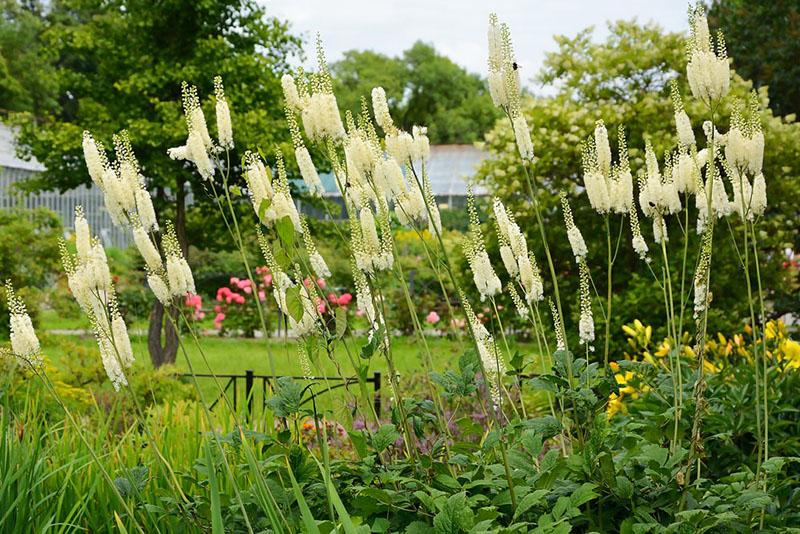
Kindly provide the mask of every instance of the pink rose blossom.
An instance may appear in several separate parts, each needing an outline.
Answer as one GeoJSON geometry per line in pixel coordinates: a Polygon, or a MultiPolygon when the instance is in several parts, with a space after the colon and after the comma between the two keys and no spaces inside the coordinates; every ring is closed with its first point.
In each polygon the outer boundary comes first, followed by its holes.
{"type": "Polygon", "coordinates": [[[337,303],[337,304],[341,306],[345,306],[349,304],[352,300],[353,296],[349,293],[344,293],[338,298],[337,303]]]}
{"type": "Polygon", "coordinates": [[[327,285],[324,279],[319,278],[316,282],[317,282],[317,286],[321,289],[324,289],[326,286],[327,285]]]}
{"type": "Polygon", "coordinates": [[[216,313],[220,313],[222,311],[222,307],[219,305],[215,305],[213,309],[214,312],[216,313]]]}
{"type": "Polygon", "coordinates": [[[266,297],[266,295],[264,291],[259,291],[258,293],[258,297],[261,302],[265,301],[266,297]]]}
{"type": "Polygon", "coordinates": [[[265,286],[269,287],[272,284],[272,280],[273,278],[271,274],[265,274],[263,278],[265,286]]]}
{"type": "Polygon", "coordinates": [[[426,317],[426,322],[432,325],[433,325],[439,322],[440,318],[440,317],[436,311],[431,311],[426,317]]]}
{"type": "Polygon", "coordinates": [[[235,277],[231,277],[229,283],[231,286],[238,285],[239,282],[239,278],[235,277]]]}

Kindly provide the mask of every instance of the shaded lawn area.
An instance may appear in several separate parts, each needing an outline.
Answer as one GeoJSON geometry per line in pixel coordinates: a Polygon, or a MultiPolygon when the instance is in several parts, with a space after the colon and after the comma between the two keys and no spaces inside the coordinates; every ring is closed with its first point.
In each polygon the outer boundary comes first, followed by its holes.
{"type": "MultiPolygon", "coordinates": [[[[256,339],[208,336],[199,337],[199,347],[188,333],[181,336],[186,351],[196,374],[210,374],[209,365],[215,374],[241,374],[250,369],[257,375],[271,376],[273,372],[270,362],[271,353],[275,375],[303,376],[298,350],[298,341],[293,339],[256,339]]],[[[424,389],[423,380],[425,346],[414,336],[393,336],[391,340],[393,357],[403,390],[423,393],[424,389]]],[[[312,373],[316,375],[340,376],[337,366],[341,369],[341,375],[353,377],[357,374],[350,360],[362,365],[365,361],[358,356],[362,346],[367,342],[365,338],[349,338],[347,344],[337,343],[333,360],[328,357],[320,344],[318,359],[312,362],[312,373]]],[[[456,339],[441,337],[427,337],[426,341],[435,372],[457,367],[459,357],[471,346],[469,338],[456,339]]],[[[90,335],[49,334],[42,337],[43,352],[58,368],[69,357],[70,343],[87,347],[99,359],[95,339],[90,335]]],[[[131,339],[136,359],[133,374],[138,369],[151,368],[144,329],[146,324],[133,324],[131,339]]],[[[77,320],[63,320],[49,314],[43,317],[41,330],[79,329],[89,327],[77,320]]],[[[370,359],[368,377],[372,377],[375,371],[382,372],[384,399],[390,396],[387,361],[378,353],[370,359]]],[[[537,371],[541,369],[534,344],[511,341],[511,350],[525,354],[525,361],[533,362],[528,371],[537,371]]],[[[200,378],[199,383],[206,399],[214,399],[219,395],[219,389],[212,378],[200,378]]],[[[189,369],[184,355],[180,349],[175,365],[179,372],[188,373],[189,369]]],[[[331,402],[338,405],[343,397],[335,393],[331,399],[323,402],[321,408],[329,408],[331,402]]],[[[239,380],[239,399],[243,397],[244,380],[239,380]]],[[[260,392],[263,384],[257,379],[255,389],[260,392]]],[[[228,379],[220,379],[223,386],[228,379]]],[[[372,384],[367,388],[372,393],[372,384]]],[[[261,401],[259,393],[257,403],[261,401]]]]}

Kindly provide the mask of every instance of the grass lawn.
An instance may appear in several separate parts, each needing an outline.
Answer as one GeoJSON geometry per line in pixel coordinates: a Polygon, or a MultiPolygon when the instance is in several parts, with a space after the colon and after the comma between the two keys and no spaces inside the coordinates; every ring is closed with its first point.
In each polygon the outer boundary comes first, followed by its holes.
{"type": "MultiPolygon", "coordinates": [[[[209,374],[209,365],[215,374],[241,374],[250,369],[257,375],[273,375],[270,360],[271,355],[275,374],[299,376],[303,374],[298,354],[297,343],[294,339],[256,339],[204,336],[200,338],[200,349],[190,335],[183,335],[184,346],[196,374],[209,374]]],[[[401,381],[401,387],[419,388],[420,377],[424,370],[424,345],[415,337],[395,336],[391,338],[393,358],[401,381]]],[[[312,372],[317,375],[339,376],[337,364],[344,376],[356,376],[351,359],[361,364],[359,352],[366,339],[349,339],[346,348],[342,343],[338,344],[334,357],[335,363],[322,352],[317,362],[312,362],[312,372]]],[[[460,355],[471,345],[466,336],[462,340],[430,336],[426,341],[432,357],[434,370],[440,371],[456,366],[460,355]]],[[[56,366],[70,356],[67,341],[96,349],[95,339],[90,335],[49,334],[42,338],[44,352],[56,366]]],[[[146,336],[142,334],[146,324],[136,324],[130,330],[140,332],[131,336],[137,367],[150,367],[146,336]]],[[[76,319],[65,319],[48,312],[42,316],[41,331],[54,330],[83,329],[89,326],[76,319]]],[[[369,377],[377,370],[383,374],[384,395],[389,396],[388,369],[385,358],[376,354],[369,362],[369,377]]],[[[199,380],[205,398],[216,398],[219,391],[211,378],[199,380]]],[[[528,355],[528,360],[536,360],[534,344],[512,342],[511,351],[517,350],[528,355]]],[[[189,372],[186,357],[179,351],[176,366],[180,372],[189,372]]],[[[339,404],[343,397],[334,394],[334,404],[339,404]]],[[[239,380],[239,396],[243,394],[243,380],[239,380]]],[[[256,380],[256,390],[261,391],[261,381],[256,380]]],[[[327,400],[322,407],[329,407],[327,400]]]]}

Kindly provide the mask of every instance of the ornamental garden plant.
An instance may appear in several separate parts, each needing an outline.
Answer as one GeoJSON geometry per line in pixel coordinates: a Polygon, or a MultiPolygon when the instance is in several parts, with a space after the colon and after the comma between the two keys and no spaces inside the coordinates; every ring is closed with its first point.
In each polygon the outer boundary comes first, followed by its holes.
{"type": "Polygon", "coordinates": [[[245,276],[233,277],[204,305],[173,223],[155,210],[145,175],[126,130],[106,141],[84,131],[82,141],[86,169],[117,225],[128,230],[142,259],[148,288],[167,311],[188,369],[185,397],[154,404],[152,392],[171,377],[142,379],[104,248],[77,207],[74,243],[61,241],[61,261],[71,294],[91,324],[97,355],[118,401],[88,413],[47,359],[21,293],[6,284],[11,333],[2,420],[0,461],[9,475],[0,487],[6,532],[37,530],[152,532],[715,532],[794,531],[800,528],[797,427],[800,347],[785,323],[769,317],[759,241],[769,204],[759,95],[741,99],[730,96],[731,73],[723,34],[712,35],[700,6],[690,9],[685,69],[689,93],[672,84],[673,126],[663,154],[647,139],[634,160],[624,126],[599,119],[581,135],[579,196],[560,191],[556,205],[541,205],[539,191],[552,186],[536,174],[536,124],[529,125],[509,26],[491,14],[488,29],[488,92],[512,137],[515,170],[522,175],[521,197],[533,214],[528,225],[499,195],[484,205],[469,192],[466,231],[453,248],[426,167],[431,152],[425,124],[404,130],[394,121],[385,89],[376,86],[362,101],[361,113],[340,113],[321,41],[317,42],[317,69],[282,76],[283,102],[291,148],[249,146],[239,162],[231,158],[237,124],[220,76],[214,78],[214,95],[203,95],[188,81],[181,87],[186,143],[163,149],[166,156],[201,179],[241,256],[245,276]],[[263,334],[258,346],[272,376],[263,413],[238,410],[207,357],[201,326],[207,316],[222,333],[263,334]],[[320,196],[322,166],[329,168],[344,201],[345,220],[335,227],[338,258],[325,258],[308,221],[296,208],[295,167],[305,195],[320,196]],[[613,302],[621,248],[632,250],[666,321],[664,337],[613,302]],[[708,328],[718,289],[714,273],[725,261],[737,264],[746,315],[742,331],[717,334],[708,328]],[[399,234],[418,240],[423,262],[442,294],[435,306],[414,299],[397,243],[399,234]],[[408,377],[398,367],[401,312],[416,343],[418,373],[408,377]],[[345,382],[339,407],[326,407],[314,393],[332,390],[331,369],[345,382]],[[388,370],[380,407],[366,380],[378,364],[388,370]],[[441,368],[439,338],[453,339],[460,352],[441,368]],[[261,256],[255,264],[248,255],[244,228],[254,227],[261,256]],[[554,235],[560,236],[572,251],[567,263],[553,257],[554,235]],[[302,380],[277,375],[278,359],[293,361],[302,380]],[[576,202],[593,212],[590,233],[576,216],[576,202]],[[720,236],[734,244],[732,256],[718,256],[720,236]],[[532,348],[520,350],[511,333],[524,331],[532,348]],[[355,296],[327,282],[345,276],[355,296]],[[345,255],[347,273],[334,273],[329,266],[345,255]],[[544,223],[554,212],[564,221],[561,229],[544,223]],[[212,375],[212,394],[197,378],[212,375]]]}

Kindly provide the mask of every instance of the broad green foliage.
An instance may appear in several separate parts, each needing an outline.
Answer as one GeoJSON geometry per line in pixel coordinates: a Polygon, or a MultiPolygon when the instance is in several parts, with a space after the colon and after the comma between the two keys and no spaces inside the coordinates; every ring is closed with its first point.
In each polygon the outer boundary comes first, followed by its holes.
{"type": "MultiPolygon", "coordinates": [[[[61,234],[61,225],[57,216],[49,210],[43,208],[35,210],[12,209],[0,211],[0,272],[3,278],[10,279],[16,287],[24,288],[22,296],[31,302],[33,306],[29,308],[35,320],[38,307],[34,305],[41,301],[41,295],[35,295],[50,282],[57,268],[58,248],[58,239],[61,234]],[[21,252],[20,246],[26,246],[25,254],[21,252]]],[[[0,335],[5,338],[8,333],[9,324],[5,290],[0,301],[0,335]]]]}
{"type": "MultiPolygon", "coordinates": [[[[286,61],[299,50],[297,39],[289,34],[286,23],[267,17],[264,9],[249,0],[212,0],[159,3],[136,1],[102,2],[66,0],[55,2],[40,23],[44,27],[39,41],[46,56],[52,57],[55,68],[53,76],[58,107],[41,111],[38,116],[19,116],[16,121],[23,125],[20,141],[26,153],[33,155],[48,168],[30,187],[62,190],[91,182],[82,159],[81,131],[88,130],[107,147],[112,147],[111,135],[127,128],[149,189],[154,192],[157,209],[173,206],[179,235],[184,238],[185,187],[191,187],[198,202],[207,198],[189,166],[181,166],[168,158],[166,148],[184,144],[186,127],[180,104],[180,87],[182,80],[192,80],[202,95],[213,95],[212,75],[222,75],[236,127],[235,142],[241,146],[270,146],[280,139],[271,136],[282,130],[283,114],[280,105],[280,74],[288,69],[286,61]]],[[[202,105],[214,109],[210,97],[202,105]]],[[[234,153],[232,163],[239,161],[234,153]]]]}
{"type": "MultiPolygon", "coordinates": [[[[676,142],[669,81],[677,79],[682,94],[690,94],[685,79],[684,36],[665,33],[655,25],[640,25],[634,22],[612,22],[609,36],[604,42],[593,41],[588,30],[573,38],[557,37],[558,50],[549,54],[538,80],[556,89],[554,96],[526,98],[524,106],[538,158],[530,169],[542,186],[539,197],[557,267],[561,270],[562,293],[577,294],[577,268],[571,258],[558,201],[559,191],[569,192],[577,226],[587,235],[604,234],[603,219],[592,210],[582,192],[581,143],[593,133],[595,121],[601,118],[609,128],[612,145],[616,151],[616,126],[624,124],[634,177],[644,166],[644,139],[650,139],[659,158],[676,142]]],[[[759,227],[763,278],[777,315],[797,308],[795,274],[783,266],[782,249],[799,245],[796,219],[800,193],[795,185],[800,174],[800,126],[787,118],[774,117],[766,106],[768,99],[765,88],[759,94],[764,111],[760,114],[766,140],[763,171],[768,181],[769,208],[759,227]]],[[[488,185],[517,215],[538,257],[543,255],[534,222],[514,139],[507,121],[502,121],[486,136],[485,145],[493,156],[482,165],[477,178],[488,185]]],[[[659,293],[652,290],[650,277],[630,246],[630,231],[625,220],[614,279],[614,306],[657,327],[664,323],[659,293]]],[[[738,290],[741,279],[727,225],[717,225],[714,254],[723,259],[715,264],[711,329],[728,330],[746,311],[738,290]],[[714,312],[725,309],[724,316],[714,312]]],[[[588,266],[600,274],[605,268],[605,242],[600,239],[589,239],[588,266]]],[[[711,119],[695,99],[683,100],[698,138],[703,139],[701,121],[711,119]]],[[[727,106],[736,98],[744,100],[753,86],[734,74],[727,106]]],[[[614,217],[610,231],[615,238],[620,231],[620,217],[614,217]]],[[[680,272],[680,253],[672,256],[672,272],[680,272]]],[[[674,218],[669,222],[671,235],[679,236],[680,229],[674,218]]],[[[645,238],[652,243],[652,228],[642,226],[645,238]]],[[[597,279],[598,292],[605,294],[605,280],[597,279]]],[[[716,117],[727,117],[731,112],[726,106],[716,117]]],[[[611,331],[619,332],[623,323],[621,317],[611,331]]],[[[694,228],[695,211],[693,204],[689,227],[694,228]]],[[[577,301],[567,303],[577,317],[577,301]]],[[[694,247],[700,238],[690,231],[694,247]]],[[[738,220],[730,221],[739,236],[738,220]]],[[[681,241],[676,239],[669,247],[680,247],[681,241]]]]}
{"type": "Polygon", "coordinates": [[[341,60],[332,65],[338,101],[342,109],[358,113],[362,96],[370,100],[372,87],[382,86],[390,99],[390,109],[399,127],[409,131],[415,125],[427,125],[429,138],[433,144],[471,143],[479,140],[495,121],[499,114],[492,104],[482,78],[467,71],[436,51],[431,45],[418,41],[400,57],[391,57],[370,51],[348,51],[341,60]]]}
{"type": "Polygon", "coordinates": [[[0,4],[0,112],[17,111],[29,111],[35,114],[52,109],[55,105],[55,85],[53,76],[52,57],[42,44],[40,38],[45,26],[40,17],[43,9],[42,5],[36,1],[21,4],[15,0],[3,0],[0,4]]]}

